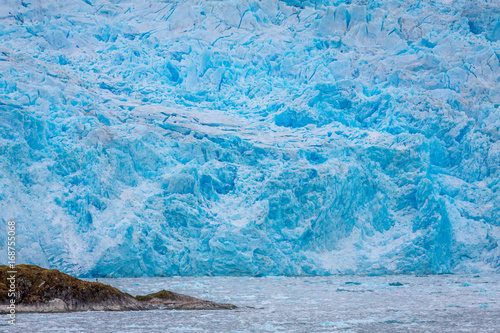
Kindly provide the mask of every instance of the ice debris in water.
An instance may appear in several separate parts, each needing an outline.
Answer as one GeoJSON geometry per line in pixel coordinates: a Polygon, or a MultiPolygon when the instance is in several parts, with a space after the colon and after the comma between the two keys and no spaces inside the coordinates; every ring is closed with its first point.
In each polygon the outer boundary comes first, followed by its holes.
{"type": "MultiPolygon", "coordinates": [[[[498,1],[438,0],[434,1],[366,0],[159,1],[137,0],[32,1],[2,0],[0,11],[0,207],[2,221],[18,220],[18,261],[56,268],[74,274],[95,276],[277,274],[394,273],[499,272],[500,261],[500,6],[498,1]]],[[[0,228],[0,248],[6,254],[7,228],[0,228]]]]}

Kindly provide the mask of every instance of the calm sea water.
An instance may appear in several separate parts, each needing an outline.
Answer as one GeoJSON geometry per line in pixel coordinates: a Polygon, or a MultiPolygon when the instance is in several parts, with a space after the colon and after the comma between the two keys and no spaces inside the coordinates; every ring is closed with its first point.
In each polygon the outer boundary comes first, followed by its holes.
{"type": "Polygon", "coordinates": [[[11,332],[144,332],[148,333],[161,332],[475,332],[500,332],[500,275],[475,277],[469,276],[437,276],[335,277],[266,277],[262,278],[222,277],[128,278],[98,280],[132,294],[145,294],[165,289],[219,302],[228,302],[240,306],[240,310],[226,311],[144,311],[122,312],[90,312],[55,314],[18,314],[16,327],[8,327],[6,316],[0,324],[0,331],[11,332]],[[388,285],[398,282],[403,286],[388,285]]]}

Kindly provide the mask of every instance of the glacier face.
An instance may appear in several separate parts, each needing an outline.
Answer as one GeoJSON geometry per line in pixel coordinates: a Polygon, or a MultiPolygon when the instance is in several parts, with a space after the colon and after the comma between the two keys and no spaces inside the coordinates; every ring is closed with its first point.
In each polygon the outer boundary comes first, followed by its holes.
{"type": "MultiPolygon", "coordinates": [[[[33,263],[79,275],[96,276],[282,274],[499,272],[500,258],[500,2],[494,1],[354,1],[243,1],[95,1],[24,1],[0,0],[0,207],[2,224],[11,219],[18,221],[18,262],[33,263]]],[[[7,228],[0,229],[0,250],[6,254],[7,228]]]]}

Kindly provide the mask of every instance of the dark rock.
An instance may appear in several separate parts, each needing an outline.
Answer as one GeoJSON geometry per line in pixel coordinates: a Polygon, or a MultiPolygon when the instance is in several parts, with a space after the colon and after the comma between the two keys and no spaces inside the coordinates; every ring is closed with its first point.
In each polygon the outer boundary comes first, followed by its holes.
{"type": "MultiPolygon", "coordinates": [[[[194,309],[198,310],[209,309],[233,309],[237,307],[230,304],[221,304],[163,290],[159,292],[143,296],[134,297],[111,286],[97,282],[87,282],[55,270],[46,269],[33,265],[19,265],[15,267],[16,289],[15,296],[16,312],[58,312],[81,311],[112,311],[135,310],[168,309],[194,309]]],[[[6,266],[0,266],[0,313],[6,313],[10,298],[8,294],[8,280],[10,268],[6,266]]]]}
{"type": "Polygon", "coordinates": [[[212,309],[234,309],[237,307],[231,304],[217,303],[199,299],[187,295],[179,294],[170,291],[162,290],[161,291],[143,296],[138,295],[134,298],[142,303],[145,307],[189,310],[212,309]]]}

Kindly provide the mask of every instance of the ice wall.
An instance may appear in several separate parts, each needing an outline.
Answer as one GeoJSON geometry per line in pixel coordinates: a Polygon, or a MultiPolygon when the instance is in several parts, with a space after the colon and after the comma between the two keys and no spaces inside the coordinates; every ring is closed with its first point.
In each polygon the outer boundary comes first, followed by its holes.
{"type": "MultiPolygon", "coordinates": [[[[500,1],[420,1],[298,1],[193,1],[0,0],[0,217],[4,226],[9,219],[18,220],[18,262],[29,262],[79,275],[112,276],[224,274],[281,274],[499,272],[500,262],[500,1]]],[[[4,257],[7,228],[0,228],[0,251],[4,257]]]]}

